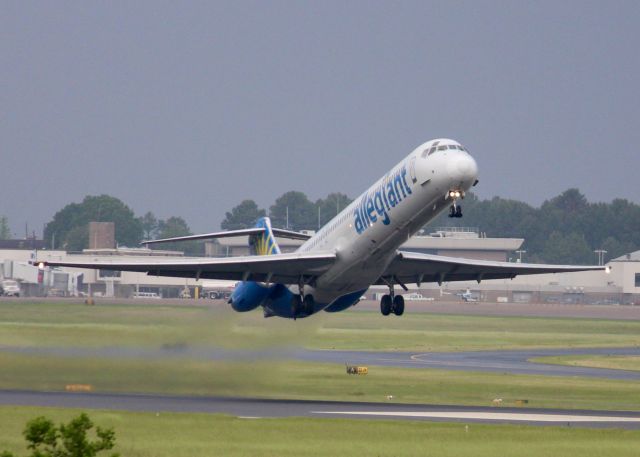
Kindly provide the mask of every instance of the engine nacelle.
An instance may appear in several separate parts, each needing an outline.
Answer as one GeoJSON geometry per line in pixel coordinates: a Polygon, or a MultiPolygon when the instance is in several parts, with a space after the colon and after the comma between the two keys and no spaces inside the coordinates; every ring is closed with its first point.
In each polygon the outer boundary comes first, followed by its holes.
{"type": "Polygon", "coordinates": [[[229,301],[234,310],[240,312],[245,312],[253,310],[262,304],[262,303],[267,297],[269,292],[269,288],[258,283],[249,281],[247,282],[242,282],[237,285],[229,301]]]}

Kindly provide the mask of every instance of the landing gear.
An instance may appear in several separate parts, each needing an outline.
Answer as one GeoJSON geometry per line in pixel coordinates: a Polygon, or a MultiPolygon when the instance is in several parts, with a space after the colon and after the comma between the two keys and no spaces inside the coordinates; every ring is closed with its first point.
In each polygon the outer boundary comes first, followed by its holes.
{"type": "Polygon", "coordinates": [[[291,299],[291,306],[292,314],[294,321],[298,316],[302,308],[302,299],[300,295],[293,295],[291,299]]]}
{"type": "Polygon", "coordinates": [[[309,316],[315,312],[315,300],[312,294],[304,294],[304,288],[305,284],[302,277],[301,277],[298,283],[298,289],[299,291],[298,295],[292,295],[292,315],[294,320],[298,317],[304,317],[309,316]]]}
{"type": "Polygon", "coordinates": [[[404,297],[401,295],[395,295],[392,284],[389,288],[391,293],[383,295],[380,301],[380,309],[382,315],[387,316],[392,312],[397,316],[401,316],[404,312],[405,304],[404,297]]]}
{"type": "Polygon", "coordinates": [[[404,309],[405,305],[404,298],[402,295],[396,295],[393,299],[393,303],[392,310],[396,316],[400,316],[404,313],[404,309]]]}
{"type": "Polygon", "coordinates": [[[308,316],[314,313],[315,309],[315,301],[313,295],[309,294],[307,294],[304,298],[302,302],[302,311],[308,316]]]}
{"type": "Polygon", "coordinates": [[[461,207],[457,202],[458,198],[464,198],[464,191],[449,191],[448,195],[452,200],[452,205],[450,206],[449,215],[450,218],[462,218],[462,211],[461,207]]]}
{"type": "Polygon", "coordinates": [[[387,316],[390,314],[392,307],[392,299],[390,295],[383,295],[380,302],[380,307],[382,315],[387,316]]]}

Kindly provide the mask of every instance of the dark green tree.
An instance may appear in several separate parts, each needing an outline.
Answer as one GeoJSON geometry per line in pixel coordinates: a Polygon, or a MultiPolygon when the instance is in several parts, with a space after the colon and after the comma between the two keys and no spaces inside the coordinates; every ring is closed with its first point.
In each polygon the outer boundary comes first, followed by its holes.
{"type": "Polygon", "coordinates": [[[160,239],[178,237],[183,236],[187,236],[192,234],[185,220],[181,217],[172,216],[165,220],[160,220],[158,223],[158,238],[160,239]]]}
{"type": "Polygon", "coordinates": [[[544,203],[537,209],[523,202],[495,197],[489,200],[480,200],[470,193],[461,201],[464,217],[460,219],[447,218],[447,213],[442,214],[424,228],[427,233],[432,232],[436,227],[449,226],[460,226],[475,227],[492,237],[502,237],[525,238],[526,260],[538,262],[579,263],[593,264],[596,258],[593,249],[604,249],[609,251],[604,258],[611,259],[640,248],[640,206],[625,199],[616,199],[609,203],[589,203],[584,195],[576,189],[570,189],[544,203]]]}
{"type": "Polygon", "coordinates": [[[64,248],[70,250],[79,250],[88,246],[88,223],[92,221],[101,222],[115,222],[115,240],[120,245],[137,246],[141,240],[143,233],[142,224],[130,208],[118,199],[107,195],[99,196],[88,196],[80,203],[72,203],[67,205],[55,214],[53,220],[46,225],[44,232],[44,238],[49,247],[64,248]]]}
{"type": "Polygon", "coordinates": [[[559,264],[563,263],[572,264],[595,264],[593,251],[587,243],[583,235],[575,232],[570,233],[565,235],[557,231],[553,231],[549,237],[545,245],[541,254],[546,262],[559,264]]]}
{"type": "Polygon", "coordinates": [[[317,213],[316,206],[307,197],[304,193],[296,191],[289,191],[278,198],[269,210],[269,215],[274,227],[285,228],[296,230],[313,229],[317,227],[317,213]]]}
{"type": "Polygon", "coordinates": [[[317,215],[315,228],[321,228],[340,212],[346,208],[352,201],[347,195],[340,193],[330,193],[326,198],[317,200],[315,204],[317,215]]]}
{"type": "Polygon", "coordinates": [[[2,215],[4,216],[0,216],[0,239],[5,240],[5,239],[9,239],[11,238],[11,234],[7,216],[2,215]]]}
{"type": "Polygon", "coordinates": [[[149,240],[153,239],[156,235],[158,228],[158,221],[155,216],[152,212],[147,212],[143,216],[139,218],[143,231],[143,235],[145,240],[149,240]]]}
{"type": "MultiPolygon", "coordinates": [[[[179,237],[193,235],[186,221],[181,217],[172,216],[165,220],[158,221],[157,237],[159,239],[179,237]]],[[[151,246],[157,249],[163,249],[183,251],[189,255],[202,255],[204,252],[204,244],[200,241],[181,241],[177,242],[165,243],[151,246]]]]}
{"type": "Polygon", "coordinates": [[[235,230],[239,229],[250,228],[254,226],[257,219],[266,215],[265,209],[259,209],[255,201],[248,199],[242,201],[239,205],[235,206],[230,212],[226,212],[225,217],[221,224],[221,228],[224,230],[235,230]]]}
{"type": "MultiPolygon", "coordinates": [[[[38,417],[28,422],[23,432],[28,448],[31,452],[28,457],[94,457],[101,451],[111,450],[115,444],[115,434],[114,429],[97,427],[95,433],[97,439],[91,440],[86,436],[95,426],[86,414],[82,413],[67,424],[61,424],[56,427],[52,420],[42,417],[38,417]]],[[[5,451],[0,454],[0,457],[15,457],[12,453],[5,451]]],[[[111,457],[116,457],[120,454],[114,453],[111,457]]]]}

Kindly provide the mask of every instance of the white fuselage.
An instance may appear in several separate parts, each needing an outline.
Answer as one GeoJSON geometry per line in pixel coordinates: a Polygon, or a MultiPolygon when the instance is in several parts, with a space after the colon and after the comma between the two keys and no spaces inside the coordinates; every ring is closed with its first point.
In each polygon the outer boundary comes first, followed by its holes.
{"type": "MultiPolygon", "coordinates": [[[[317,303],[330,303],[339,296],[366,288],[377,280],[394,257],[399,246],[444,209],[452,204],[451,191],[465,192],[477,182],[477,164],[469,153],[455,140],[439,139],[424,143],[407,156],[301,246],[298,252],[331,251],[337,253],[337,261],[333,267],[318,278],[313,286],[305,289],[306,293],[312,293],[317,303]]],[[[297,286],[290,289],[297,292],[297,286]]]]}

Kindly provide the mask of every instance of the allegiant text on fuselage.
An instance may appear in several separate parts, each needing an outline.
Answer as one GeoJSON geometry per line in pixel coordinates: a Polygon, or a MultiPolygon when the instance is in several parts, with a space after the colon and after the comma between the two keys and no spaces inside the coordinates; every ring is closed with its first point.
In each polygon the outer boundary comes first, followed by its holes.
{"type": "Polygon", "coordinates": [[[362,196],[353,213],[354,217],[354,225],[358,234],[364,232],[367,228],[380,219],[384,225],[389,225],[391,221],[389,214],[393,208],[412,193],[411,189],[407,182],[406,178],[407,172],[406,167],[404,165],[393,174],[387,174],[378,187],[362,196]]]}

